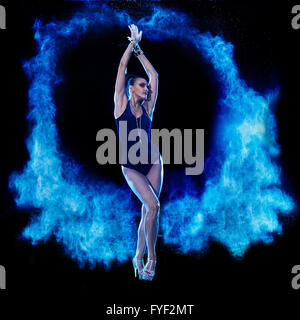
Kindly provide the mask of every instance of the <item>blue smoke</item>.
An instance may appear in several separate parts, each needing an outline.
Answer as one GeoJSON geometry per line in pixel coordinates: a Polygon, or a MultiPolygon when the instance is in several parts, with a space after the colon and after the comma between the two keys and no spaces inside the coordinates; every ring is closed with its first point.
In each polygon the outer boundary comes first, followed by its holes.
{"type": "Polygon", "coordinates": [[[165,243],[176,245],[179,252],[200,251],[205,250],[210,239],[218,240],[225,245],[235,257],[241,257],[249,246],[254,243],[261,242],[268,243],[273,242],[273,233],[281,233],[282,227],[277,216],[281,214],[288,214],[294,207],[294,201],[281,189],[280,174],[280,169],[275,160],[280,151],[276,139],[277,128],[271,106],[274,104],[279,93],[279,88],[269,91],[263,96],[248,86],[239,76],[238,70],[233,58],[233,45],[218,36],[213,37],[210,33],[201,34],[198,30],[190,27],[181,27],[189,24],[185,15],[166,11],[156,10],[153,16],[145,23],[152,32],[153,40],[163,39],[167,37],[176,38],[183,42],[187,41],[196,48],[213,67],[216,72],[222,92],[219,102],[219,115],[215,126],[214,145],[211,151],[211,156],[215,159],[210,166],[204,191],[200,197],[182,184],[181,189],[185,188],[184,196],[170,198],[169,202],[165,204],[162,217],[162,226],[165,243]]]}
{"type": "MultiPolygon", "coordinates": [[[[75,45],[79,38],[91,27],[100,28],[102,24],[108,25],[112,24],[111,11],[104,10],[98,13],[85,11],[77,13],[67,22],[52,22],[44,26],[37,20],[34,27],[38,53],[34,58],[24,63],[23,67],[31,81],[29,93],[29,108],[27,118],[31,122],[32,130],[26,142],[30,158],[22,173],[13,173],[10,178],[10,188],[17,190],[16,205],[30,210],[37,208],[40,214],[32,215],[31,223],[24,230],[22,236],[36,244],[41,240],[46,241],[53,235],[58,242],[63,243],[67,252],[83,266],[87,263],[90,267],[94,267],[97,262],[103,263],[104,267],[108,268],[113,259],[120,263],[128,260],[129,256],[133,255],[136,238],[136,227],[134,219],[134,213],[129,211],[128,188],[122,188],[107,181],[91,181],[86,178],[81,166],[60,152],[60,142],[55,122],[56,107],[54,103],[53,94],[55,87],[61,81],[55,73],[57,60],[66,46],[75,45]]],[[[118,15],[117,23],[126,23],[122,15],[118,15]]]]}
{"type": "MultiPolygon", "coordinates": [[[[216,127],[215,138],[217,142],[212,153],[215,158],[215,167],[209,172],[204,192],[200,197],[195,190],[186,188],[183,197],[171,197],[163,205],[161,213],[161,226],[165,243],[175,244],[180,252],[199,251],[204,249],[212,238],[222,242],[234,255],[241,256],[250,244],[259,241],[272,242],[272,233],[282,231],[277,214],[290,212],[295,204],[280,188],[280,171],[274,160],[279,153],[276,137],[276,124],[269,105],[276,97],[278,90],[271,91],[264,97],[250,88],[239,78],[238,71],[233,59],[233,46],[218,36],[214,37],[209,33],[201,33],[191,26],[187,16],[179,12],[154,8],[152,16],[135,22],[153,42],[171,38],[193,45],[213,67],[218,75],[222,92],[219,102],[220,112],[216,127]]],[[[126,13],[117,13],[103,5],[87,8],[74,14],[68,21],[54,21],[46,25],[37,20],[34,27],[38,54],[29,61],[24,62],[23,67],[30,80],[28,120],[33,127],[26,142],[30,158],[21,173],[15,172],[10,175],[10,188],[16,192],[15,202],[19,207],[34,211],[29,225],[24,229],[22,236],[34,244],[54,237],[63,244],[67,252],[82,266],[86,263],[91,267],[100,262],[108,269],[112,261],[124,262],[133,254],[136,238],[136,230],[133,213],[128,210],[128,188],[124,189],[108,181],[87,179],[81,166],[61,152],[55,121],[56,107],[53,100],[53,92],[61,80],[55,72],[57,61],[65,48],[76,45],[77,41],[89,30],[95,29],[101,33],[101,26],[126,26],[133,22],[126,13]]]]}

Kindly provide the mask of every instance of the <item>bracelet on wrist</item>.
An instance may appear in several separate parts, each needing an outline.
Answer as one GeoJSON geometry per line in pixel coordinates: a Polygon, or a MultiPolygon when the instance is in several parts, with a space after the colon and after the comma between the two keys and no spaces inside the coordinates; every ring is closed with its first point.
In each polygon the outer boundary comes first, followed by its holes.
{"type": "Polygon", "coordinates": [[[132,40],[131,37],[127,37],[130,42],[130,44],[133,44],[132,51],[134,52],[135,56],[137,56],[143,54],[143,52],[140,47],[137,41],[132,40]]]}
{"type": "Polygon", "coordinates": [[[133,48],[133,51],[136,56],[143,54],[143,52],[138,44],[139,43],[136,43],[133,48]]]}
{"type": "Polygon", "coordinates": [[[134,51],[134,53],[136,57],[143,54],[143,51],[141,50],[137,50],[139,51],[134,51]]]}

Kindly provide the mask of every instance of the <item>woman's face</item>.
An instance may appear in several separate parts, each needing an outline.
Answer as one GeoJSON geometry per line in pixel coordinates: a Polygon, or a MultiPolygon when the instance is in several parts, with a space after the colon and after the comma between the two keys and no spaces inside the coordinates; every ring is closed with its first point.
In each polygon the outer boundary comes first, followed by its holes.
{"type": "Polygon", "coordinates": [[[134,85],[130,85],[129,87],[131,92],[131,94],[133,94],[138,98],[144,99],[143,100],[147,98],[148,90],[147,84],[148,86],[148,84],[146,80],[142,78],[137,78],[134,83],[134,85]]]}

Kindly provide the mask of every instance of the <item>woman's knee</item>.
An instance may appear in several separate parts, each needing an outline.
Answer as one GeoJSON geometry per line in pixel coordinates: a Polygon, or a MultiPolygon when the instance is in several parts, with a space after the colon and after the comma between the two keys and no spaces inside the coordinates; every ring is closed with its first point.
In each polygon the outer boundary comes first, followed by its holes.
{"type": "Polygon", "coordinates": [[[142,219],[145,218],[147,210],[145,205],[143,204],[142,203],[141,214],[142,219]]]}
{"type": "Polygon", "coordinates": [[[160,203],[158,199],[155,199],[155,200],[148,203],[147,218],[152,220],[156,219],[159,213],[160,207],[160,203]]]}

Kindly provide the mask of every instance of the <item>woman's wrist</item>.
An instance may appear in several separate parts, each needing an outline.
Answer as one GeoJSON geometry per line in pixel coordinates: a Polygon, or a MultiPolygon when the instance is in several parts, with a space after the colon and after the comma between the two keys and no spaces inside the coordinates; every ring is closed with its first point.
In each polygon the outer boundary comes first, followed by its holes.
{"type": "Polygon", "coordinates": [[[127,37],[130,42],[129,46],[130,45],[132,49],[132,50],[136,56],[143,54],[143,52],[140,47],[138,43],[140,42],[136,40],[133,40],[129,37],[127,37]]]}
{"type": "Polygon", "coordinates": [[[136,56],[138,56],[143,54],[143,52],[137,42],[133,48],[133,51],[136,56]]]}
{"type": "Polygon", "coordinates": [[[132,38],[131,37],[127,37],[128,41],[129,39],[130,45],[131,43],[134,47],[138,42],[137,40],[132,40],[132,38]]]}

